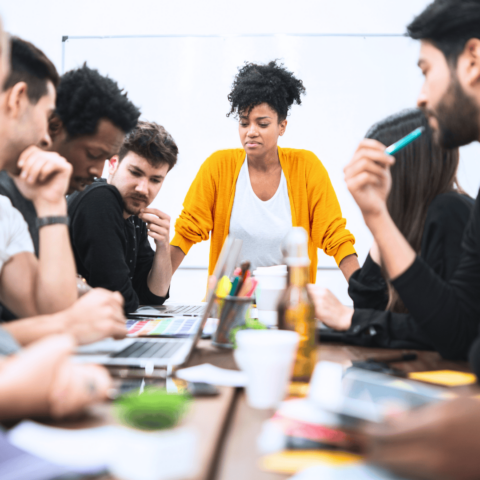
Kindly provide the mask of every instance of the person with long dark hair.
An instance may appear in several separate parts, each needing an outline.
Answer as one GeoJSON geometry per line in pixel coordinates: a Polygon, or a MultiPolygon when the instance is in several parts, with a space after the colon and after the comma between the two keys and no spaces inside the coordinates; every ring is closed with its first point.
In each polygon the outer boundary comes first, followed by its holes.
{"type": "MultiPolygon", "coordinates": [[[[365,138],[374,139],[385,145],[390,145],[418,127],[425,127],[422,136],[395,155],[396,161],[391,170],[392,184],[386,203],[392,220],[414,250],[438,276],[448,281],[459,263],[463,233],[475,201],[461,191],[456,179],[459,157],[458,149],[447,150],[439,146],[433,139],[433,133],[424,114],[418,108],[400,112],[381,121],[370,128],[365,138]]],[[[354,309],[342,305],[327,288],[311,285],[310,290],[315,303],[317,317],[330,327],[343,333],[342,340],[362,345],[396,348],[418,348],[435,349],[428,335],[412,317],[385,274],[378,249],[375,242],[363,266],[350,277],[349,294],[354,302],[354,309]]]]}
{"type": "Polygon", "coordinates": [[[308,249],[310,260],[310,282],[315,283],[317,267],[317,249],[321,248],[327,255],[333,256],[347,280],[359,266],[354,248],[354,237],[346,228],[346,220],[342,217],[340,206],[326,170],[314,153],[306,150],[278,147],[278,139],[286,132],[288,112],[294,103],[301,104],[301,96],[306,92],[303,82],[277,62],[273,61],[265,65],[247,63],[239,70],[228,97],[231,105],[230,113],[239,119],[239,134],[242,148],[217,151],[203,163],[185,198],[183,211],[175,223],[175,236],[171,243],[172,271],[176,270],[193,244],[206,240],[212,235],[210,251],[209,274],[212,274],[226,236],[230,234],[243,241],[241,258],[250,261],[252,268],[282,264],[281,242],[292,226],[302,226],[308,233],[308,249]]]}

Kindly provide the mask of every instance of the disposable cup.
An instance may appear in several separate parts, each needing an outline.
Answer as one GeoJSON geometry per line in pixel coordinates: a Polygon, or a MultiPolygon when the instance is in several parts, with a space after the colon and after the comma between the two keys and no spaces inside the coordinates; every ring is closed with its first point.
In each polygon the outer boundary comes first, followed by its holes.
{"type": "Polygon", "coordinates": [[[276,408],[284,398],[292,372],[299,341],[299,336],[297,332],[281,330],[244,330],[238,332],[236,336],[237,348],[234,352],[234,358],[240,369],[246,373],[247,377],[246,391],[247,395],[247,402],[252,408],[263,409],[276,408]]]}
{"type": "Polygon", "coordinates": [[[259,267],[253,272],[253,276],[257,279],[258,283],[255,294],[259,321],[267,326],[278,326],[278,320],[277,307],[282,294],[287,285],[287,269],[286,265],[268,267],[259,267]]]}

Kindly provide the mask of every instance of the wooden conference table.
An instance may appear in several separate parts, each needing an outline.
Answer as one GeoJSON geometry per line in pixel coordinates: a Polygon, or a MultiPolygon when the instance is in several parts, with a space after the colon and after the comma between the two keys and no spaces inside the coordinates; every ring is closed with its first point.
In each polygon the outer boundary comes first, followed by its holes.
{"type": "MultiPolygon", "coordinates": [[[[197,480],[280,480],[291,476],[262,471],[258,465],[260,456],[256,448],[256,440],[263,422],[272,416],[273,410],[254,410],[247,405],[243,389],[220,387],[220,396],[196,399],[187,417],[182,421],[182,425],[193,426],[200,434],[199,450],[200,465],[197,480]]],[[[407,351],[365,348],[333,343],[321,342],[319,348],[319,359],[345,364],[355,360],[363,360],[373,357],[379,360],[393,357],[407,351]]],[[[442,360],[436,352],[417,351],[417,360],[392,364],[393,366],[406,372],[449,369],[466,372],[470,371],[467,362],[455,362],[442,360]]],[[[212,346],[208,340],[201,339],[187,366],[210,363],[223,368],[236,369],[231,351],[218,349],[212,346]]],[[[56,422],[55,425],[70,428],[83,428],[115,423],[111,413],[111,404],[106,403],[92,408],[82,420],[56,422]]],[[[114,477],[104,476],[100,480],[110,480],[114,477]]]]}

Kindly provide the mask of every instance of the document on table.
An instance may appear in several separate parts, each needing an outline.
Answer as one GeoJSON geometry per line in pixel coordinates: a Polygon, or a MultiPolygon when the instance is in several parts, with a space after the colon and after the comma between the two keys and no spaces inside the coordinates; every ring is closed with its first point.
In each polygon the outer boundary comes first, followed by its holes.
{"type": "Polygon", "coordinates": [[[25,479],[34,480],[49,480],[54,478],[58,478],[63,475],[72,472],[69,468],[55,464],[31,454],[13,445],[9,442],[5,433],[0,432],[0,478],[3,480],[21,480],[25,479]]]}
{"type": "MultiPolygon", "coordinates": [[[[198,467],[197,458],[197,436],[195,431],[186,427],[171,429],[160,432],[148,432],[117,426],[110,426],[72,430],[46,426],[30,421],[23,421],[6,435],[12,449],[21,448],[20,452],[24,451],[25,465],[21,465],[25,475],[10,476],[4,475],[1,462],[4,457],[3,447],[0,442],[0,480],[49,480],[63,473],[97,474],[107,470],[116,478],[157,478],[156,474],[161,471],[165,478],[190,478],[195,475],[198,467]],[[39,473],[49,465],[54,474],[47,476],[37,476],[36,469],[31,475],[25,470],[28,466],[27,461],[31,462],[33,466],[38,465],[39,473]]],[[[18,461],[13,464],[15,468],[18,461]]]]}
{"type": "Polygon", "coordinates": [[[116,427],[102,427],[79,430],[70,430],[46,426],[32,421],[24,421],[7,433],[8,439],[13,445],[50,462],[69,467],[70,469],[80,473],[89,474],[97,473],[106,469],[113,443],[116,437],[116,427]]]}
{"type": "Polygon", "coordinates": [[[181,369],[176,372],[176,377],[191,382],[201,382],[219,386],[240,387],[246,386],[247,381],[247,377],[245,373],[240,371],[225,369],[214,366],[210,364],[203,364],[197,366],[181,369]]]}

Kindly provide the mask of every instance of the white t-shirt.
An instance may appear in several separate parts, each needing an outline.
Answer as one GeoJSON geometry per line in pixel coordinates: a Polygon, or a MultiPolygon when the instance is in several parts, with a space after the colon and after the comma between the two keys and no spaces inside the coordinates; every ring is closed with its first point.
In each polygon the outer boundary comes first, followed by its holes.
{"type": "Polygon", "coordinates": [[[0,194],[0,273],[4,265],[12,256],[22,252],[29,252],[34,253],[33,243],[28,228],[28,226],[20,212],[12,206],[10,199],[0,194]]]}
{"type": "Polygon", "coordinates": [[[286,180],[283,171],[278,189],[272,198],[267,201],[260,200],[254,192],[251,186],[247,158],[241,168],[237,181],[234,202],[230,220],[229,232],[233,237],[243,240],[242,251],[240,257],[241,261],[247,260],[251,262],[251,271],[260,266],[269,266],[284,264],[281,246],[283,240],[292,227],[292,217],[286,180]]]}

